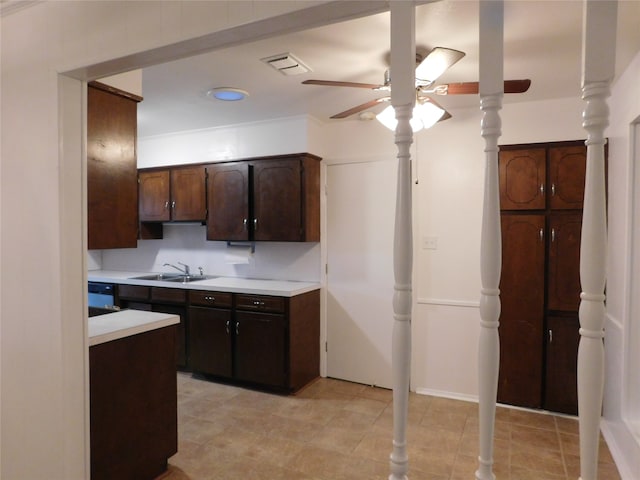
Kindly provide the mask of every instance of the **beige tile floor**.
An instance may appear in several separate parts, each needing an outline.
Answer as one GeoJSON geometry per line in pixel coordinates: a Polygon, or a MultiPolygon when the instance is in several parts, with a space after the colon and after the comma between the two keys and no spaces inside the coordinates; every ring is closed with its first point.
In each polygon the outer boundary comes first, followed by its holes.
{"type": "MultiPolygon", "coordinates": [[[[389,474],[388,458],[391,450],[392,426],[391,391],[332,379],[320,379],[294,396],[283,396],[214,383],[180,373],[178,379],[179,452],[169,460],[169,470],[161,480],[332,480],[387,479],[389,474]]],[[[496,415],[494,472],[499,480],[576,480],[579,475],[579,447],[577,421],[572,418],[499,407],[496,415]]],[[[462,401],[410,394],[408,427],[409,479],[414,480],[473,480],[477,463],[478,425],[477,404],[462,401]]],[[[599,480],[620,479],[605,442],[600,440],[599,480]]]]}

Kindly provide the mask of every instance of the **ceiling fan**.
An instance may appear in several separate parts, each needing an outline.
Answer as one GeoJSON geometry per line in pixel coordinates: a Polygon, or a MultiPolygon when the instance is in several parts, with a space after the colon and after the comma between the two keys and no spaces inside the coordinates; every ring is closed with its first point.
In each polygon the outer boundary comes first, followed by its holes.
{"type": "MultiPolygon", "coordinates": [[[[415,76],[416,102],[417,106],[430,104],[437,107],[438,112],[433,111],[438,116],[431,124],[447,119],[452,116],[434,100],[428,95],[442,95],[477,94],[479,90],[479,82],[466,82],[434,85],[437,79],[449,68],[465,56],[465,53],[457,50],[441,47],[435,47],[424,58],[419,54],[415,55],[417,64],[415,76]]],[[[304,80],[302,84],[311,85],[350,87],[370,89],[376,91],[384,91],[389,92],[391,88],[391,79],[388,69],[385,73],[383,84],[375,84],[351,82],[322,80],[304,80]]],[[[388,96],[377,98],[334,115],[329,118],[336,119],[345,118],[373,107],[381,103],[389,102],[392,97],[388,96]]],[[[523,93],[529,89],[532,80],[526,79],[520,80],[508,80],[504,82],[504,93],[523,93]]]]}

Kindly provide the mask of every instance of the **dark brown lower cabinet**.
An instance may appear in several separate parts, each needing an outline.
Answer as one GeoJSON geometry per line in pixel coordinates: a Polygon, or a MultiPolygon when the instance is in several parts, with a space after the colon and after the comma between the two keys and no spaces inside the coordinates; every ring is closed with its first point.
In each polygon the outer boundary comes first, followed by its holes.
{"type": "Polygon", "coordinates": [[[235,366],[235,377],[239,380],[285,388],[287,380],[287,372],[285,358],[285,318],[283,314],[273,314],[269,313],[237,311],[235,315],[235,350],[234,354],[235,366]]]}
{"type": "Polygon", "coordinates": [[[548,410],[570,414],[577,415],[577,357],[579,341],[579,320],[576,314],[568,316],[547,316],[546,349],[546,375],[544,401],[543,407],[548,410]]]}
{"type": "Polygon", "coordinates": [[[190,368],[195,372],[224,378],[229,380],[291,392],[296,391],[319,376],[319,313],[320,303],[319,290],[291,297],[239,294],[232,294],[200,291],[190,291],[189,333],[190,368]]]}
{"type": "Polygon", "coordinates": [[[122,284],[118,286],[117,304],[122,308],[157,312],[178,315],[180,318],[180,322],[176,328],[175,356],[176,360],[176,364],[179,368],[184,369],[188,367],[187,328],[186,290],[177,288],[155,287],[122,284]]]}
{"type": "Polygon", "coordinates": [[[92,480],[153,480],[167,470],[167,459],[177,453],[177,389],[176,368],[173,354],[175,346],[175,326],[174,325],[93,346],[89,350],[90,372],[90,467],[92,480]]]}
{"type": "Polygon", "coordinates": [[[232,364],[231,310],[226,309],[208,308],[196,306],[191,306],[189,310],[190,328],[189,344],[190,353],[190,366],[192,371],[229,378],[233,375],[232,364]]]}

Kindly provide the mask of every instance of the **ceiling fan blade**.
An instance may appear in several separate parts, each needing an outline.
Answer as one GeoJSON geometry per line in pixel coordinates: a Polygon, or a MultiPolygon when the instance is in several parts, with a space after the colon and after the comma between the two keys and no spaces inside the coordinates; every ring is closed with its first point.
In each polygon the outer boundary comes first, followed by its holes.
{"type": "Polygon", "coordinates": [[[382,102],[390,101],[390,97],[383,97],[381,98],[375,99],[360,105],[351,108],[345,111],[339,113],[330,117],[332,119],[340,119],[345,118],[352,115],[373,107],[382,102]]]}
{"type": "Polygon", "coordinates": [[[373,89],[379,89],[384,87],[384,85],[373,84],[352,82],[337,81],[319,80],[314,80],[312,79],[303,81],[302,84],[309,85],[333,86],[346,87],[351,87],[373,89]]]}
{"type": "Polygon", "coordinates": [[[415,76],[419,82],[423,82],[427,84],[431,84],[450,67],[464,57],[465,53],[457,50],[441,47],[437,47],[432,49],[416,68],[415,76]]]}
{"type": "MultiPolygon", "coordinates": [[[[460,83],[452,83],[444,85],[439,85],[434,89],[433,93],[440,95],[474,94],[479,93],[479,82],[464,82],[460,83]]],[[[523,93],[527,91],[531,84],[531,79],[523,79],[521,80],[506,80],[504,83],[504,93],[523,93]]]]}

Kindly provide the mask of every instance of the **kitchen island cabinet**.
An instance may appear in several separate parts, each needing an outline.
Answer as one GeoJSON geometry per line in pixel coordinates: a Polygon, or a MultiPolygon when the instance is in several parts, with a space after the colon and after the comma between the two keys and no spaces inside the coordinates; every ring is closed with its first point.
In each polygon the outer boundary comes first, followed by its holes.
{"type": "Polygon", "coordinates": [[[167,470],[167,459],[177,453],[177,382],[174,358],[176,317],[146,312],[123,311],[89,319],[90,405],[90,467],[92,480],[152,480],[167,470]]]}
{"type": "Polygon", "coordinates": [[[137,104],[143,98],[97,82],[91,82],[88,87],[87,96],[87,167],[88,249],[107,249],[136,247],[138,235],[138,205],[136,152],[137,130],[137,104]]]}

